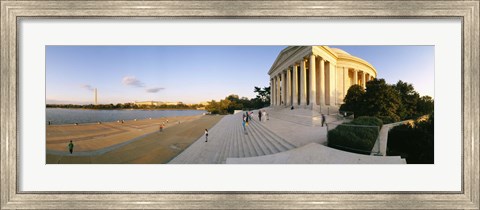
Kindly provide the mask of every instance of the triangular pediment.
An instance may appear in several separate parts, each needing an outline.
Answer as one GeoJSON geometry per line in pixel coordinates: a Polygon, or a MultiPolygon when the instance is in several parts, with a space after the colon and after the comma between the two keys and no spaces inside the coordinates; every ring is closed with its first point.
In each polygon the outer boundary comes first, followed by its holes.
{"type": "Polygon", "coordinates": [[[289,46],[280,52],[273,64],[268,73],[270,74],[272,71],[276,69],[283,64],[290,58],[295,55],[299,52],[304,50],[307,48],[312,48],[312,46],[289,46]]]}

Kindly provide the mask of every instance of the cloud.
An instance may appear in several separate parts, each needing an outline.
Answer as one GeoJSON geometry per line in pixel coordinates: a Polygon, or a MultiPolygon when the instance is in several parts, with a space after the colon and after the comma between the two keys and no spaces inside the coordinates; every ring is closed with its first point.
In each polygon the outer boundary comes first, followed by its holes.
{"type": "Polygon", "coordinates": [[[94,91],[94,88],[90,85],[82,85],[82,89],[83,88],[90,91],[94,91]]]}
{"type": "Polygon", "coordinates": [[[122,81],[123,84],[129,86],[139,87],[143,87],[145,86],[144,83],[132,76],[127,76],[123,78],[122,81]]]}
{"type": "Polygon", "coordinates": [[[166,89],[164,88],[148,88],[147,87],[146,92],[151,93],[156,93],[160,91],[161,90],[166,89]]]}

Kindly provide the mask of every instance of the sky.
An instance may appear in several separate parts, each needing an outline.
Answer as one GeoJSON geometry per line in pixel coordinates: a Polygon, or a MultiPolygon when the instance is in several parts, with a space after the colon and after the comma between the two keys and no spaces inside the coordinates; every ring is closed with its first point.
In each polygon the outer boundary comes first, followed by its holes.
{"type": "MultiPolygon", "coordinates": [[[[278,55],[286,46],[46,46],[46,104],[91,104],[94,100],[93,88],[97,88],[99,104],[122,103],[141,101],[183,102],[189,104],[222,99],[231,94],[251,98],[255,97],[254,86],[263,87],[269,86],[269,80],[268,71],[278,55]]],[[[411,83],[420,94],[434,96],[434,46],[329,46],[341,49],[372,64],[376,69],[379,77],[392,84],[400,80],[411,83]]]]}

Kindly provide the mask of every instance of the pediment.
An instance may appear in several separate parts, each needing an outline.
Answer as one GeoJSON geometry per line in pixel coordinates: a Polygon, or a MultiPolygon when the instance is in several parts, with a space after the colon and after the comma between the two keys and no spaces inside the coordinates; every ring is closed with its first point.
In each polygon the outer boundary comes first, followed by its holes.
{"type": "Polygon", "coordinates": [[[268,73],[270,74],[273,71],[278,68],[282,65],[290,58],[294,56],[300,51],[302,51],[306,49],[307,48],[313,48],[310,46],[289,46],[280,52],[273,64],[268,73]]]}

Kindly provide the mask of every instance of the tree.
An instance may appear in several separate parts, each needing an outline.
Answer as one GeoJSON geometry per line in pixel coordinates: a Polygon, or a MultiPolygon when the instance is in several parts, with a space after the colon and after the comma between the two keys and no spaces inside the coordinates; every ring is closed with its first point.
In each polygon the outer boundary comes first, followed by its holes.
{"type": "MultiPolygon", "coordinates": [[[[258,106],[254,108],[262,108],[269,105],[270,103],[270,86],[262,88],[255,86],[254,88],[254,92],[257,94],[255,99],[254,104],[257,104],[258,106]],[[259,103],[260,102],[262,103],[259,103]]],[[[252,101],[254,100],[253,98],[252,101]]]]}
{"type": "Polygon", "coordinates": [[[413,85],[402,81],[400,79],[394,87],[399,94],[401,102],[400,106],[398,110],[398,114],[401,119],[410,119],[418,117],[417,108],[417,104],[419,99],[420,99],[419,95],[414,89],[413,85]]]}
{"type": "Polygon", "coordinates": [[[423,96],[418,100],[417,105],[417,112],[422,115],[424,115],[433,113],[434,109],[434,100],[429,96],[423,96]]]}
{"type": "Polygon", "coordinates": [[[397,126],[390,130],[388,135],[387,150],[387,155],[392,156],[402,156],[400,157],[405,158],[408,164],[434,164],[434,115],[432,112],[426,120],[418,120],[412,125],[409,124],[397,126]]]}
{"type": "Polygon", "coordinates": [[[340,110],[343,111],[350,111],[354,112],[355,115],[361,114],[363,107],[363,103],[365,92],[365,90],[359,85],[352,85],[348,90],[344,100],[345,103],[341,105],[340,110]]]}
{"type": "Polygon", "coordinates": [[[385,123],[389,123],[399,121],[400,117],[397,113],[401,103],[401,100],[399,94],[392,85],[387,84],[384,79],[378,79],[376,78],[366,83],[366,91],[363,102],[364,102],[363,111],[362,115],[369,116],[374,116],[380,118],[385,123]]]}

